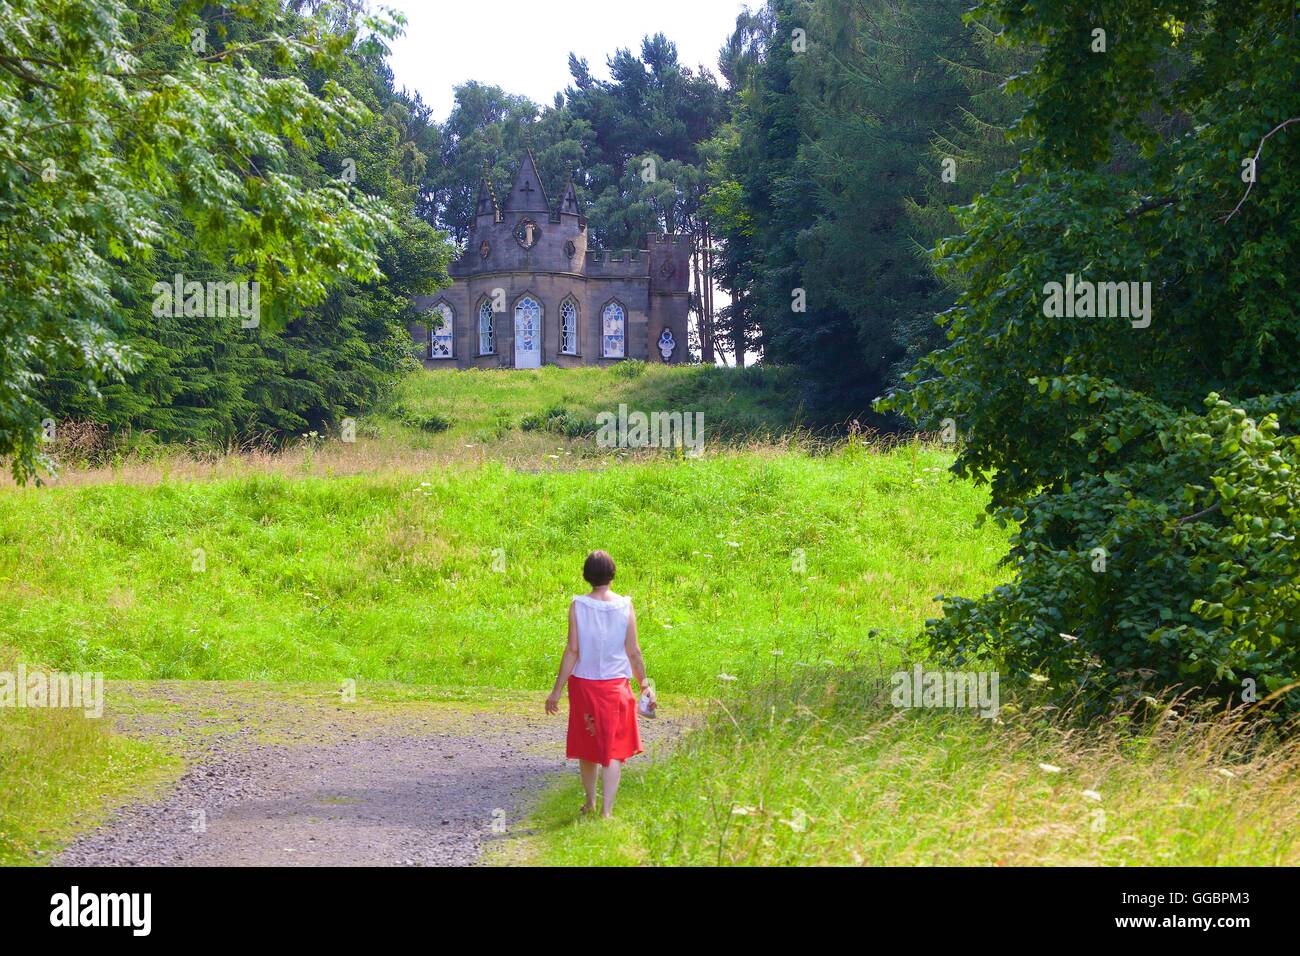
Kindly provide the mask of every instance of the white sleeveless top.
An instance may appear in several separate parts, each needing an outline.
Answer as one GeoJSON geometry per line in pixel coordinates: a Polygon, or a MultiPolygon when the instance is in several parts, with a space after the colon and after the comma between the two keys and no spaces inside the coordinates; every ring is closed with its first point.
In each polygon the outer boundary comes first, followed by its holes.
{"type": "Polygon", "coordinates": [[[573,676],[590,680],[605,680],[633,676],[630,663],[626,653],[626,638],[632,600],[624,595],[610,601],[602,601],[581,594],[574,598],[580,658],[572,672],[573,676]]]}

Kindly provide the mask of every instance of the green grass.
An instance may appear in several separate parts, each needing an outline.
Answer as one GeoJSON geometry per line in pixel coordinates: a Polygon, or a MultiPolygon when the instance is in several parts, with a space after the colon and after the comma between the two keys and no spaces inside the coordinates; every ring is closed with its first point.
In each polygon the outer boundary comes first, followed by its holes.
{"type": "Polygon", "coordinates": [[[668,693],[708,694],[721,674],[762,674],[778,648],[789,662],[847,662],[880,648],[869,632],[900,640],[913,634],[940,592],[979,593],[998,581],[1004,533],[972,525],[985,500],[981,491],[941,475],[947,456],[927,449],[877,454],[852,445],[827,456],[792,450],[729,452],[690,461],[668,456],[609,467],[529,473],[488,464],[422,473],[324,478],[258,474],[218,481],[88,485],[0,492],[0,641],[56,668],[103,671],[109,678],[283,680],[370,679],[425,684],[541,688],[551,679],[562,640],[567,599],[581,590],[580,561],[595,546],[609,549],[621,566],[616,586],[635,598],[650,670],[668,693]],[[796,549],[802,549],[806,571],[797,571],[796,549]]]}
{"type": "Polygon", "coordinates": [[[760,367],[739,370],[716,367],[652,364],[631,361],[612,366],[565,369],[549,366],[534,370],[441,372],[406,376],[376,414],[363,422],[363,429],[373,436],[395,439],[416,448],[462,447],[465,442],[492,443],[514,434],[516,441],[528,441],[521,433],[527,418],[561,408],[575,421],[594,429],[597,414],[626,404],[630,410],[702,412],[709,442],[763,439],[784,435],[801,423],[798,384],[788,369],[760,367]]]}
{"type": "MultiPolygon", "coordinates": [[[[973,526],[987,499],[978,488],[946,479],[947,453],[916,445],[883,453],[854,441],[833,447],[788,436],[800,423],[795,383],[784,372],[629,365],[599,369],[417,374],[404,380],[381,411],[364,419],[357,444],[311,441],[285,455],[260,452],[205,461],[180,452],[65,475],[54,488],[0,489],[0,644],[49,667],[144,681],[139,695],[115,694],[125,711],[154,708],[149,681],[165,678],[288,682],[250,685],[252,697],[329,698],[339,679],[356,678],[383,717],[433,697],[455,707],[517,708],[550,685],[563,639],[565,609],[587,550],[604,546],[619,560],[618,589],[635,596],[647,660],[669,710],[702,707],[709,716],[670,753],[631,762],[613,822],[576,821],[577,774],[556,781],[521,834],[495,844],[500,861],[563,864],[1263,864],[1300,862],[1300,760],[1295,743],[1263,745],[1224,721],[1190,721],[1171,711],[1155,726],[1117,719],[1087,727],[1024,699],[993,722],[965,715],[894,710],[879,685],[943,593],[978,595],[1003,580],[1006,532],[973,526]],[[589,437],[521,428],[530,416],[582,423],[624,402],[631,410],[704,411],[708,446],[703,458],[599,450],[589,437]]],[[[0,863],[30,861],[122,798],[175,772],[174,762],[151,744],[108,734],[101,723],[60,712],[0,712],[0,863]]]]}
{"type": "Polygon", "coordinates": [[[104,725],[80,714],[59,710],[0,711],[0,837],[0,867],[48,862],[67,838],[100,822],[117,803],[142,794],[179,776],[182,761],[155,745],[111,733],[104,725]]]}
{"type": "Polygon", "coordinates": [[[897,710],[889,704],[887,672],[783,669],[776,679],[752,685],[739,682],[712,708],[712,716],[664,759],[629,763],[613,821],[577,820],[581,791],[575,774],[556,783],[498,861],[555,865],[1295,865],[1300,862],[1300,741],[1263,741],[1225,720],[1184,721],[1171,709],[1141,726],[1122,719],[1086,727],[1046,708],[1005,709],[997,722],[950,712],[897,710]]]}
{"type": "MultiPolygon", "coordinates": [[[[82,711],[66,709],[4,709],[0,709],[0,867],[48,862],[69,837],[100,822],[114,806],[172,781],[181,773],[181,761],[163,747],[112,733],[105,720],[86,717],[82,711]]],[[[0,669],[11,670],[12,664],[0,654],[0,669]]]]}

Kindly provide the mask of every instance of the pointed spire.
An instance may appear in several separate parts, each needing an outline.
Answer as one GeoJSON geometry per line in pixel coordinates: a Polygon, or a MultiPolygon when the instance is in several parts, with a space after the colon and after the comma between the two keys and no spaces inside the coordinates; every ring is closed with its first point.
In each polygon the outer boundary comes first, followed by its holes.
{"type": "Polygon", "coordinates": [[[550,208],[531,150],[527,150],[511,192],[503,208],[513,212],[524,212],[549,213],[550,208]]]}
{"type": "Polygon", "coordinates": [[[568,179],[560,202],[559,211],[561,215],[582,215],[581,205],[577,195],[572,176],[571,174],[568,179]]]}
{"type": "Polygon", "coordinates": [[[492,215],[496,218],[498,211],[498,206],[492,185],[485,169],[485,173],[480,185],[476,206],[476,216],[492,215]]]}

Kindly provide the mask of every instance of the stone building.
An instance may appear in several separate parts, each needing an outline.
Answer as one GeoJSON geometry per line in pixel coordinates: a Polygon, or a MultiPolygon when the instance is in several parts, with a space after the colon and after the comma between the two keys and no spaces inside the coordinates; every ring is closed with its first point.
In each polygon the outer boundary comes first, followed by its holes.
{"type": "Polygon", "coordinates": [[[587,224],[571,180],[556,207],[549,203],[530,153],[524,158],[509,196],[500,205],[486,179],[480,188],[474,228],[464,253],[449,267],[453,284],[435,296],[416,298],[416,315],[440,314],[441,324],[414,322],[409,329],[427,368],[534,368],[544,364],[567,366],[608,364],[629,358],[674,363],[688,360],[687,329],[690,236],[649,235],[644,249],[624,253],[588,251],[587,224]]]}

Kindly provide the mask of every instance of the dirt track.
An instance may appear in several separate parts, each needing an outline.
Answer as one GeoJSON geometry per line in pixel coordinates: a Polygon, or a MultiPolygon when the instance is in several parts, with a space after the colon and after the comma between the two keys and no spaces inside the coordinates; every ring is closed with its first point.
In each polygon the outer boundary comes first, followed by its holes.
{"type": "MultiPolygon", "coordinates": [[[[540,700],[511,695],[495,700],[472,699],[463,703],[393,700],[339,706],[323,691],[249,684],[140,683],[109,688],[123,710],[113,715],[119,731],[167,742],[185,757],[187,768],[174,787],[158,800],[123,807],[104,825],[74,841],[56,862],[65,865],[466,865],[478,862],[484,843],[517,826],[529,797],[563,771],[564,718],[543,716],[540,700]]],[[[648,747],[674,730],[671,723],[642,721],[648,747]]],[[[573,768],[576,808],[580,797],[573,768]]]]}

